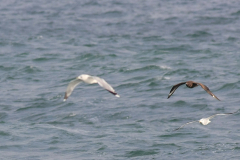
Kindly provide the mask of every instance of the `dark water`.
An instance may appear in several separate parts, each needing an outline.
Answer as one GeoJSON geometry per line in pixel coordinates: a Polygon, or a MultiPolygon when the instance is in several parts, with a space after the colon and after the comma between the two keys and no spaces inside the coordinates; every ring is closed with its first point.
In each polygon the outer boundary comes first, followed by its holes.
{"type": "Polygon", "coordinates": [[[218,113],[227,113],[239,110],[240,81],[240,2],[232,0],[188,1],[173,0],[153,1],[112,1],[108,0],[100,1],[89,0],[77,1],[32,1],[24,0],[20,1],[10,0],[1,2],[0,9],[0,98],[0,159],[122,159],[240,159],[240,143],[239,114],[215,117],[209,125],[204,126],[194,122],[175,132],[171,131],[187,122],[200,119],[218,113]],[[111,84],[121,97],[116,98],[97,85],[80,84],[66,102],[62,101],[68,83],[77,76],[84,73],[101,77],[111,84]],[[222,101],[218,101],[209,95],[200,87],[190,89],[184,86],[179,87],[170,99],[166,99],[173,84],[191,80],[204,83],[222,101]]]}

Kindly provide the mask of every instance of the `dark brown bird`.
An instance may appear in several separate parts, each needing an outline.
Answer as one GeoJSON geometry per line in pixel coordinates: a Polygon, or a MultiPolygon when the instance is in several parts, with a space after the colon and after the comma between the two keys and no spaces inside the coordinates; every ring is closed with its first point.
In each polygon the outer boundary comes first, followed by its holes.
{"type": "Polygon", "coordinates": [[[220,101],[220,99],[219,99],[210,91],[208,87],[201,83],[196,82],[192,81],[188,81],[186,82],[182,82],[173,86],[168,96],[169,99],[171,96],[175,91],[178,87],[184,84],[187,84],[185,85],[189,88],[193,88],[198,86],[199,85],[208,93],[213,97],[220,101]]]}

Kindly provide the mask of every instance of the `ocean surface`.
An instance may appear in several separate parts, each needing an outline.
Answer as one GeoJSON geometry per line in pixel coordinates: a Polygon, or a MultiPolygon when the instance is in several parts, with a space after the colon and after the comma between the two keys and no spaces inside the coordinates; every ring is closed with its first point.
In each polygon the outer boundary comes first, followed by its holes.
{"type": "Polygon", "coordinates": [[[185,1],[177,0],[133,0],[129,1],[121,0],[70,0],[66,1],[28,0],[10,0],[1,2],[0,9],[0,140],[0,160],[76,160],[125,160],[168,159],[175,160],[182,159],[186,160],[199,159],[240,159],[240,113],[214,117],[209,124],[205,126],[198,123],[191,123],[176,131],[175,129],[188,122],[193,121],[219,113],[230,113],[240,110],[240,1],[234,0],[189,0],[185,1]],[[66,102],[63,102],[64,94],[69,82],[81,74],[87,74],[101,77],[111,85],[121,97],[117,98],[96,84],[91,85],[83,83],[78,85],[66,102]],[[199,87],[192,89],[188,88],[184,85],[179,87],[171,97],[167,99],[169,92],[174,84],[191,80],[205,84],[221,101],[216,100],[199,87]]]}

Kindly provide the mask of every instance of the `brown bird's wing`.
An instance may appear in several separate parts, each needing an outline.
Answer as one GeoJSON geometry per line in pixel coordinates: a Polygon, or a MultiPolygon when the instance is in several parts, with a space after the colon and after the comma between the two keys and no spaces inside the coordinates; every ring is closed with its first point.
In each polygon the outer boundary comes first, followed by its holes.
{"type": "Polygon", "coordinates": [[[212,93],[208,87],[201,83],[194,82],[200,85],[203,89],[213,97],[220,101],[220,99],[219,99],[212,93]]]}
{"type": "Polygon", "coordinates": [[[171,96],[179,86],[185,84],[187,82],[182,82],[180,83],[179,83],[173,86],[171,90],[170,91],[169,95],[168,96],[169,99],[171,96]]]}

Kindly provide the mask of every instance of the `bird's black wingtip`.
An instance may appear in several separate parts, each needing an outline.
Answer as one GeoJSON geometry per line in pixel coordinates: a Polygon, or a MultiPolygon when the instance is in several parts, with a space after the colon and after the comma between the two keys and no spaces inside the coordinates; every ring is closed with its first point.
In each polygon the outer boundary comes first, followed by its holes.
{"type": "Polygon", "coordinates": [[[181,128],[178,128],[173,130],[171,131],[174,132],[180,129],[181,128]]]}

